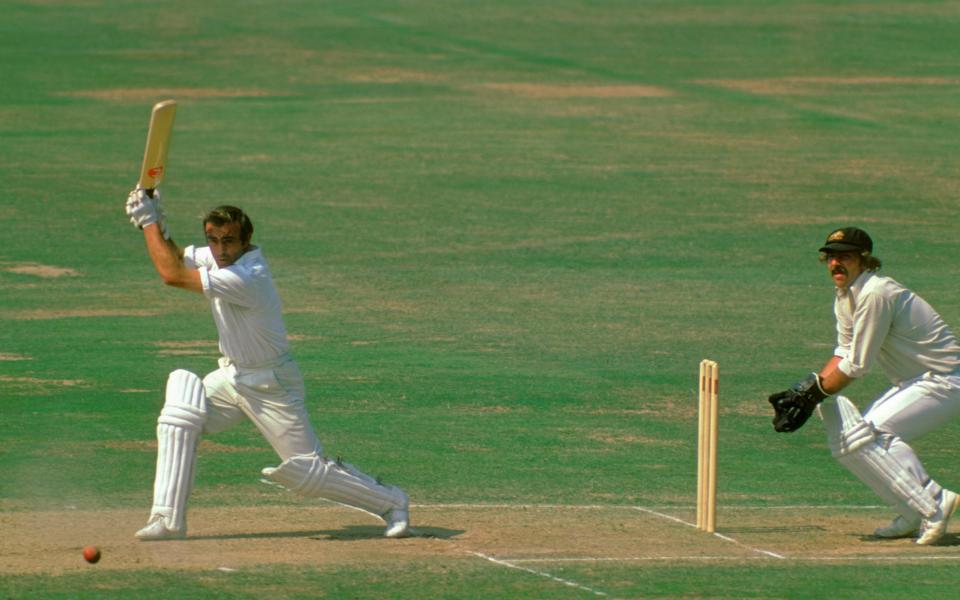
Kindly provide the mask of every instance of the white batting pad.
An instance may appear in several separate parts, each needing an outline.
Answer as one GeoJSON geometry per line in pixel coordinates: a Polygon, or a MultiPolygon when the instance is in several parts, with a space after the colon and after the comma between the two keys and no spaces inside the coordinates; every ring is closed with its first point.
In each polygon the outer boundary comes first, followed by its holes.
{"type": "Polygon", "coordinates": [[[820,411],[827,433],[832,454],[836,459],[896,510],[901,515],[919,514],[930,518],[937,510],[937,503],[922,482],[918,481],[877,438],[876,434],[853,403],[845,396],[838,396],[821,404],[820,411]]]}
{"type": "Polygon", "coordinates": [[[351,465],[328,460],[317,454],[293,456],[274,468],[269,467],[262,470],[262,474],[274,482],[300,495],[320,497],[371,513],[381,518],[392,509],[406,509],[408,502],[407,495],[397,487],[381,483],[356,469],[351,465]]]}
{"type": "Polygon", "coordinates": [[[157,433],[158,453],[152,514],[165,517],[167,529],[179,531],[185,530],[187,500],[193,484],[196,452],[206,414],[206,399],[201,380],[194,374],[184,370],[176,370],[169,375],[166,390],[165,404],[158,419],[157,433]]]}
{"type": "Polygon", "coordinates": [[[858,408],[847,398],[843,396],[837,396],[832,403],[829,399],[818,406],[825,426],[832,455],[836,458],[851,454],[866,445],[874,441],[876,437],[875,433],[868,423],[864,420],[858,408]]]}

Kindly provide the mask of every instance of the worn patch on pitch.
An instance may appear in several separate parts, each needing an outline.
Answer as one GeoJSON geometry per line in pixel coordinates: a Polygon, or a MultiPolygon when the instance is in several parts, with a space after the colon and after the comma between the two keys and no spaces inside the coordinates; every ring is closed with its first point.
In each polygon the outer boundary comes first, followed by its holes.
{"type": "Polygon", "coordinates": [[[349,73],[346,77],[348,81],[363,83],[376,83],[389,84],[419,82],[430,82],[439,81],[444,78],[434,73],[429,72],[398,68],[377,68],[366,71],[349,73]]]}
{"type": "Polygon", "coordinates": [[[720,87],[760,95],[820,95],[830,91],[849,90],[862,91],[870,89],[887,89],[892,87],[949,86],[960,86],[960,79],[937,77],[879,77],[861,76],[859,77],[788,77],[745,80],[731,79],[709,79],[695,81],[699,84],[720,87]]]}
{"type": "MultiPolygon", "coordinates": [[[[764,226],[778,227],[783,226],[816,225],[830,227],[839,222],[877,223],[892,226],[915,226],[920,227],[938,225],[943,222],[935,218],[912,218],[907,216],[873,217],[849,214],[841,214],[824,216],[812,215],[758,215],[748,216],[745,220],[764,226]]],[[[815,347],[834,348],[832,344],[826,343],[815,347]]]]}
{"type": "Polygon", "coordinates": [[[232,98],[253,97],[266,97],[274,94],[265,90],[250,88],[112,88],[99,90],[78,90],[64,93],[65,96],[134,103],[151,102],[162,97],[174,97],[180,99],[232,98]]]}
{"type": "Polygon", "coordinates": [[[619,448],[626,445],[650,446],[673,447],[681,447],[685,445],[683,441],[675,439],[659,439],[648,436],[636,434],[629,434],[610,429],[596,429],[591,431],[587,431],[583,437],[590,440],[619,448]]]}
{"type": "Polygon", "coordinates": [[[660,86],[640,85],[584,85],[542,84],[516,83],[489,83],[482,86],[484,88],[532,98],[637,98],[668,97],[676,95],[672,90],[660,86]]]}
{"type": "Polygon", "coordinates": [[[70,268],[47,265],[36,263],[4,263],[0,268],[0,270],[16,274],[28,275],[43,278],[55,278],[68,276],[71,277],[81,275],[78,271],[70,268]]]}
{"type": "MultiPolygon", "coordinates": [[[[100,447],[129,451],[156,453],[158,442],[154,439],[146,440],[111,440],[100,442],[88,442],[71,444],[71,449],[78,450],[100,447]]],[[[212,441],[205,438],[200,441],[199,454],[216,453],[230,454],[245,453],[262,453],[264,448],[245,446],[233,446],[212,441]]]]}
{"type": "Polygon", "coordinates": [[[39,309],[37,310],[29,310],[13,311],[2,313],[3,317],[15,320],[48,320],[82,318],[125,317],[147,317],[159,315],[159,311],[143,309],[39,309]]]}
{"type": "Polygon", "coordinates": [[[90,383],[86,381],[78,379],[46,379],[34,377],[23,377],[4,375],[0,375],[0,391],[7,394],[14,395],[34,395],[48,393],[54,389],[64,388],[85,387],[90,387],[90,383]]]}
{"type": "Polygon", "coordinates": [[[220,357],[219,348],[217,342],[212,340],[198,340],[196,341],[168,341],[154,342],[151,344],[157,348],[156,353],[163,356],[207,356],[220,357]]]}

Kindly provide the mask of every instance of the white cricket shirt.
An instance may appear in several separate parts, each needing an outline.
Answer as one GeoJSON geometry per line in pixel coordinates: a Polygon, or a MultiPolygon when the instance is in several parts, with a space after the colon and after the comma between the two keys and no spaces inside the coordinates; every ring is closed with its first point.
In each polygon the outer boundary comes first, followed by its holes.
{"type": "Polygon", "coordinates": [[[253,367],[271,364],[287,354],[289,347],[285,326],[282,319],[280,298],[273,283],[269,268],[259,248],[253,246],[233,264],[222,269],[218,267],[212,253],[208,247],[188,246],[184,251],[184,262],[186,266],[197,269],[200,275],[204,294],[210,300],[212,312],[219,334],[221,353],[239,366],[253,367]]]}
{"type": "Polygon", "coordinates": [[[947,374],[960,369],[960,344],[946,323],[926,301],[891,278],[879,276],[872,272],[863,272],[846,290],[838,289],[834,307],[837,323],[838,344],[834,354],[842,359],[838,366],[841,371],[852,378],[858,378],[867,373],[876,360],[892,383],[897,384],[928,372],[947,374]]]}

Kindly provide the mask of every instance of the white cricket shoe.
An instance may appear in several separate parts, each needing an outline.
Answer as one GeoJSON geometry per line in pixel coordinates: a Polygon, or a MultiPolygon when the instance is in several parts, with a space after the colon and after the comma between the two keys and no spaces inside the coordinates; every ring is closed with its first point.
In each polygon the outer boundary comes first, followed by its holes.
{"type": "Polygon", "coordinates": [[[948,524],[951,517],[957,508],[959,499],[957,494],[947,489],[943,489],[938,504],[938,509],[934,516],[928,519],[924,519],[916,543],[922,545],[929,545],[935,543],[946,533],[948,524]]]}
{"type": "Polygon", "coordinates": [[[401,489],[391,486],[397,491],[402,498],[402,507],[395,508],[390,510],[382,516],[387,525],[383,535],[388,538],[402,538],[411,536],[411,532],[409,526],[409,499],[406,493],[401,489]]]}
{"type": "Polygon", "coordinates": [[[408,509],[393,509],[383,516],[387,524],[384,534],[386,538],[402,538],[411,536],[409,525],[408,509]]]}
{"type": "Polygon", "coordinates": [[[185,537],[186,533],[185,529],[180,530],[168,528],[165,519],[163,515],[153,515],[145,527],[136,532],[135,537],[143,541],[157,541],[164,540],[181,539],[185,537]]]}
{"type": "Polygon", "coordinates": [[[897,539],[909,537],[914,537],[917,533],[922,523],[922,518],[919,514],[914,517],[906,517],[899,515],[892,520],[889,525],[876,529],[874,533],[875,537],[886,539],[897,539]]]}

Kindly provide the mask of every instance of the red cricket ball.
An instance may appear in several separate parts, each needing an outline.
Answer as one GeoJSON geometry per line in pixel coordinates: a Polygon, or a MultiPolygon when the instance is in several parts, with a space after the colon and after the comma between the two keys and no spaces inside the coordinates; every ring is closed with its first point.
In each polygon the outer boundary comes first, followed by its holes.
{"type": "Polygon", "coordinates": [[[99,549],[95,546],[86,546],[83,550],[83,556],[86,561],[92,564],[98,562],[101,557],[101,553],[99,549]]]}

